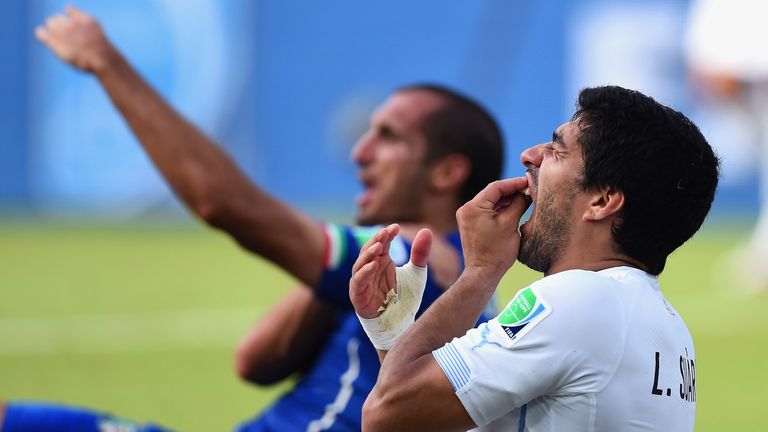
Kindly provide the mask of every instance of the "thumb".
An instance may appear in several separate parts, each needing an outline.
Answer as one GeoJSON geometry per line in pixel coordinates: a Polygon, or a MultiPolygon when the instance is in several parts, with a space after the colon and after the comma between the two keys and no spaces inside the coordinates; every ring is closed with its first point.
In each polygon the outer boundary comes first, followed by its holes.
{"type": "Polygon", "coordinates": [[[67,5],[65,9],[65,13],[71,18],[76,18],[76,17],[80,18],[86,16],[84,12],[81,11],[74,6],[70,4],[71,5],[67,5]]]}
{"type": "Polygon", "coordinates": [[[40,42],[47,45],[49,43],[50,39],[48,31],[42,26],[40,26],[35,29],[35,36],[39,42],[40,42]]]}
{"type": "Polygon", "coordinates": [[[416,235],[412,245],[410,262],[414,265],[420,267],[426,267],[428,258],[431,248],[432,239],[433,233],[428,229],[423,227],[416,235]]]}

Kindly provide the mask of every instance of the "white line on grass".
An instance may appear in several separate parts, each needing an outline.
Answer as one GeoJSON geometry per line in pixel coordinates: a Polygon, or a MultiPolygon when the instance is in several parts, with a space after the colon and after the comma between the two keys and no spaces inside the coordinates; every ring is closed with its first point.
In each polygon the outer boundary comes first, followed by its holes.
{"type": "Polygon", "coordinates": [[[149,351],[222,347],[233,347],[238,339],[262,312],[258,309],[232,309],[164,311],[126,314],[65,316],[61,317],[18,317],[0,318],[0,356],[39,355],[74,353],[80,354],[149,351]]]}

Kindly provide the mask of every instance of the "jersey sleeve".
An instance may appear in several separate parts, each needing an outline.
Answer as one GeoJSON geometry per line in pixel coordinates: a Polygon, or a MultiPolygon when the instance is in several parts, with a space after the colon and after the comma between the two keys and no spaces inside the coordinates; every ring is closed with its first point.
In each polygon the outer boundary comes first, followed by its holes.
{"type": "MultiPolygon", "coordinates": [[[[620,331],[615,329],[615,309],[602,314],[582,308],[596,299],[587,294],[586,299],[577,297],[571,302],[563,298],[562,291],[569,298],[568,290],[550,290],[543,284],[535,284],[520,291],[498,316],[434,351],[433,356],[454,388],[456,394],[472,419],[479,426],[485,425],[536,398],[547,395],[563,395],[597,391],[615,369],[621,354],[620,331]]],[[[578,293],[578,287],[568,287],[578,293]]]]}
{"type": "MultiPolygon", "coordinates": [[[[315,291],[315,295],[318,299],[332,303],[344,309],[351,309],[352,305],[349,299],[349,283],[354,263],[358,257],[363,245],[375,235],[382,227],[378,226],[370,227],[354,227],[342,225],[326,224],[324,227],[326,239],[326,247],[324,255],[324,271],[320,282],[315,291]]],[[[408,260],[410,253],[410,244],[398,235],[390,244],[390,255],[396,266],[404,265],[408,260]]]]}

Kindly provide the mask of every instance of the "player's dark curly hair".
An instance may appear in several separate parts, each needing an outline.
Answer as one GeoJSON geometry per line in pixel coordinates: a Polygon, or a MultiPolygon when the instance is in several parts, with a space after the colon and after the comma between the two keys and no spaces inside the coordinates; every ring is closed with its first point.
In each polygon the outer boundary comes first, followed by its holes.
{"type": "Polygon", "coordinates": [[[465,183],[460,197],[461,203],[468,201],[487,185],[500,178],[503,169],[504,157],[504,145],[502,135],[493,117],[479,103],[456,91],[436,84],[417,84],[399,88],[398,92],[414,90],[433,92],[445,100],[445,104],[427,116],[422,127],[428,144],[425,163],[433,162],[451,154],[458,153],[467,156],[471,164],[471,171],[465,183]]]}
{"type": "Polygon", "coordinates": [[[613,238],[620,252],[639,261],[646,266],[649,273],[657,275],[663,271],[668,255],[690,238],[701,226],[712,204],[719,177],[719,160],[695,124],[681,113],[658,103],[653,99],[638,92],[615,86],[585,88],[580,92],[576,112],[572,119],[581,128],[579,140],[584,158],[583,187],[588,190],[608,186],[616,187],[624,193],[625,203],[619,219],[612,229],[613,238]]]}

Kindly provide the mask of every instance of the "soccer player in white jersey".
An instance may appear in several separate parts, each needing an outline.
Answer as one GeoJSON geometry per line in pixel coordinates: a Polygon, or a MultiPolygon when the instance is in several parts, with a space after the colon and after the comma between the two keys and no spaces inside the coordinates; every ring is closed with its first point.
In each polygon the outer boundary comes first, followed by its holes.
{"type": "Polygon", "coordinates": [[[696,358],[692,338],[682,318],[664,298],[656,278],[664,269],[667,256],[697,232],[711,206],[718,180],[719,161],[697,127],[683,115],[638,92],[616,87],[599,87],[582,90],[573,119],[556,129],[551,141],[525,150],[520,160],[527,169],[526,176],[494,182],[457,212],[466,266],[458,281],[412,325],[410,298],[418,297],[432,235],[428,230],[420,231],[413,245],[410,264],[396,271],[386,252],[398,228],[395,224],[379,232],[360,253],[350,285],[350,298],[382,361],[379,378],[363,409],[363,430],[454,430],[555,431],[693,431],[696,399],[696,358]],[[546,276],[519,291],[499,316],[478,328],[470,329],[503,275],[518,260],[546,276]],[[535,205],[530,220],[519,227],[520,219],[531,203],[535,205]],[[387,294],[396,285],[396,295],[387,294]]]}

